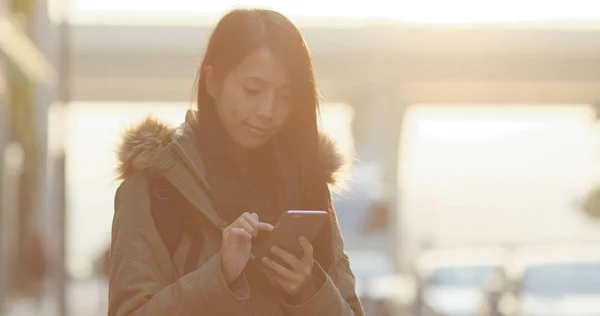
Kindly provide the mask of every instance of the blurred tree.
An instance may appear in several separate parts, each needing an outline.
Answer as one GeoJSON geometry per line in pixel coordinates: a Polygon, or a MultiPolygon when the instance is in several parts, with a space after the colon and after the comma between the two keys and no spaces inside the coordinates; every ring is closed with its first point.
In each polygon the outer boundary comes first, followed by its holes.
{"type": "MultiPolygon", "coordinates": [[[[581,204],[581,207],[586,214],[591,218],[600,220],[600,187],[597,187],[588,193],[584,200],[581,204]]],[[[600,121],[600,102],[595,102],[591,105],[594,111],[596,122],[600,121]]]]}
{"type": "Polygon", "coordinates": [[[35,0],[13,0],[10,7],[13,17],[25,22],[30,18],[34,9],[35,4],[35,0]]]}
{"type": "MultiPolygon", "coordinates": [[[[40,184],[39,176],[40,156],[40,144],[37,131],[35,104],[35,84],[28,79],[14,66],[8,74],[7,90],[10,96],[9,103],[9,109],[11,122],[10,139],[21,144],[24,149],[24,171],[20,182],[19,195],[20,205],[17,247],[18,251],[15,267],[14,284],[11,285],[12,290],[23,290],[27,285],[28,277],[26,269],[27,265],[26,242],[36,233],[31,230],[40,184]]],[[[32,22],[35,0],[17,0],[12,2],[10,13],[18,22],[28,34],[32,22]]]]}
{"type": "Polygon", "coordinates": [[[585,213],[592,218],[600,220],[600,187],[597,187],[588,194],[582,204],[582,208],[585,213]]]}

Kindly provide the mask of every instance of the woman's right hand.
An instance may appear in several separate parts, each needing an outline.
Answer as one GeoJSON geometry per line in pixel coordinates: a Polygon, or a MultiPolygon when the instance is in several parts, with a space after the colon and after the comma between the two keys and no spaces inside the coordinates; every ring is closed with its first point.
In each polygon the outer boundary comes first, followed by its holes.
{"type": "Polygon", "coordinates": [[[221,247],[221,270],[227,284],[232,284],[242,273],[250,257],[252,238],[257,236],[260,231],[272,231],[274,227],[271,224],[260,222],[257,214],[245,212],[223,231],[223,237],[221,247]]]}

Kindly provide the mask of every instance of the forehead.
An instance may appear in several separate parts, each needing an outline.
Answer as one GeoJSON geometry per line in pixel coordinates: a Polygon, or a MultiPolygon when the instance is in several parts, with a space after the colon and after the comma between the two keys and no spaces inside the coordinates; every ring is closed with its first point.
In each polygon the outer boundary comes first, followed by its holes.
{"type": "Polygon", "coordinates": [[[288,85],[289,83],[289,75],[288,71],[285,67],[268,48],[261,48],[251,53],[243,59],[239,66],[234,70],[234,74],[239,78],[243,80],[252,80],[279,86],[288,85]]]}

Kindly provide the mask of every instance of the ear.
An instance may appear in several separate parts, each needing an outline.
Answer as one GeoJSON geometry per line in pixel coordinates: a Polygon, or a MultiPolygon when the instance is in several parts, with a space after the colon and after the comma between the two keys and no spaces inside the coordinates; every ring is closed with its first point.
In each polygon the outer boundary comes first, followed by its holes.
{"type": "Polygon", "coordinates": [[[214,69],[211,65],[207,65],[204,69],[204,75],[206,79],[205,83],[207,92],[213,99],[215,99],[218,93],[219,86],[214,73],[214,69]]]}

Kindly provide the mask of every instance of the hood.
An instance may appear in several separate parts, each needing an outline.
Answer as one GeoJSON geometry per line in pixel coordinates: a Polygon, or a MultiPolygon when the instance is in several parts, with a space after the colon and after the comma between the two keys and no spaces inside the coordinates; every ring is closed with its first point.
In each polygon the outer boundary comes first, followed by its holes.
{"type": "MultiPolygon", "coordinates": [[[[179,137],[181,136],[184,130],[190,130],[185,128],[193,120],[195,120],[195,112],[189,110],[186,116],[186,122],[178,126],[172,126],[156,118],[150,116],[134,124],[125,130],[117,149],[118,160],[117,173],[118,179],[122,180],[136,173],[152,167],[159,154],[179,137]]],[[[324,133],[320,134],[320,156],[324,170],[328,176],[327,181],[330,186],[335,186],[339,185],[339,176],[338,175],[342,168],[349,160],[347,155],[342,154],[330,137],[324,133]]]]}

